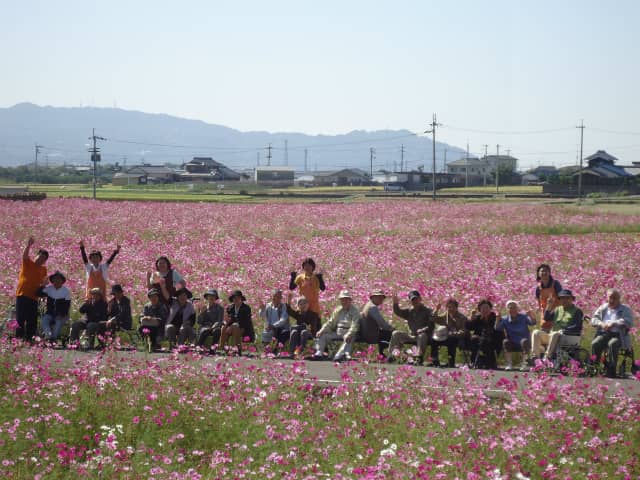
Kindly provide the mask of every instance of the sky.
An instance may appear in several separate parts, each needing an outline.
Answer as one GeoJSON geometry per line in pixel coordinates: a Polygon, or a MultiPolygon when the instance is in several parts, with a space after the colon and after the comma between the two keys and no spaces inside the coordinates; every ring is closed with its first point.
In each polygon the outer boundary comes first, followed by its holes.
{"type": "Polygon", "coordinates": [[[419,133],[429,129],[434,112],[437,116],[436,139],[478,153],[507,152],[520,159],[520,167],[576,164],[579,154],[580,130],[575,127],[584,121],[584,157],[602,148],[620,159],[621,165],[640,160],[640,28],[640,1],[545,0],[354,1],[247,1],[185,0],[181,1],[113,0],[108,2],[0,0],[0,108],[23,102],[57,106],[105,106],[198,119],[244,131],[297,132],[312,134],[338,134],[357,130],[406,129],[419,133]]]}

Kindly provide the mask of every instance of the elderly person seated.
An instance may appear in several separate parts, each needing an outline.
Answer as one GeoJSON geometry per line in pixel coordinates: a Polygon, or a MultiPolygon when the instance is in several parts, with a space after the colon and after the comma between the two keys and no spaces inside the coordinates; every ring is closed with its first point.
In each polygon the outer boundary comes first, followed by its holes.
{"type": "Polygon", "coordinates": [[[342,343],[334,357],[334,361],[338,361],[349,360],[354,341],[358,332],[360,323],[360,312],[352,303],[352,299],[351,294],[346,290],[342,290],[338,297],[340,304],[333,312],[330,318],[317,333],[316,350],[310,360],[319,360],[323,358],[323,353],[328,342],[333,341],[341,341],[342,343]]]}
{"type": "Polygon", "coordinates": [[[289,342],[289,352],[291,357],[294,358],[302,353],[309,340],[313,339],[321,327],[321,321],[319,315],[310,309],[310,305],[306,297],[302,296],[297,299],[297,309],[291,308],[291,297],[287,296],[287,312],[290,317],[296,320],[296,325],[292,326],[289,342]]]}
{"type": "Polygon", "coordinates": [[[407,321],[409,332],[402,330],[394,330],[392,334],[389,349],[389,362],[395,361],[394,355],[401,349],[404,344],[410,344],[417,345],[418,349],[418,353],[417,364],[422,365],[427,346],[434,329],[434,322],[432,310],[424,305],[420,294],[417,290],[413,290],[408,293],[408,298],[411,304],[411,308],[401,308],[399,305],[399,300],[397,295],[393,294],[393,311],[395,315],[407,321]]]}
{"type": "Polygon", "coordinates": [[[512,352],[522,352],[521,370],[527,369],[527,360],[531,349],[529,326],[536,325],[535,314],[530,311],[525,314],[520,312],[517,302],[513,300],[509,300],[506,304],[508,311],[507,315],[503,316],[496,325],[496,330],[504,332],[505,336],[503,343],[504,354],[506,362],[505,370],[513,370],[512,357],[512,352]]]}
{"type": "Polygon", "coordinates": [[[67,278],[59,271],[49,276],[50,284],[40,289],[37,294],[40,297],[46,297],[46,311],[41,320],[41,325],[44,339],[53,342],[59,337],[62,328],[69,320],[69,314],[71,302],[71,292],[64,284],[67,278]]]}
{"type": "Polygon", "coordinates": [[[631,344],[631,340],[628,333],[633,326],[633,313],[630,307],[621,303],[621,294],[619,290],[615,289],[607,289],[607,303],[602,304],[593,314],[591,324],[598,329],[591,345],[592,353],[599,362],[603,351],[607,350],[606,371],[607,376],[611,377],[615,377],[619,348],[630,348],[631,344]]]}
{"type": "Polygon", "coordinates": [[[384,303],[386,296],[382,290],[374,290],[369,296],[369,300],[362,309],[361,325],[357,341],[362,341],[371,345],[378,344],[378,352],[381,357],[384,355],[384,349],[389,344],[393,330],[393,326],[389,324],[382,314],[379,307],[384,303]]]}
{"type": "Polygon", "coordinates": [[[583,320],[584,316],[582,310],[574,305],[575,297],[570,290],[564,289],[557,293],[557,299],[550,299],[543,314],[544,321],[552,327],[550,333],[537,333],[533,340],[534,346],[534,354],[538,356],[541,352],[541,343],[548,343],[545,356],[548,360],[554,360],[558,346],[564,347],[575,346],[579,345],[582,331],[583,320]],[[541,342],[537,337],[541,337],[541,342]]]}
{"type": "Polygon", "coordinates": [[[219,343],[224,317],[224,308],[218,303],[219,297],[217,289],[210,289],[205,292],[203,296],[206,302],[198,306],[198,311],[197,322],[199,326],[197,341],[197,345],[201,347],[204,346],[206,340],[210,335],[212,338],[212,347],[219,343]]]}
{"type": "Polygon", "coordinates": [[[192,294],[185,286],[176,291],[175,297],[171,301],[168,318],[165,328],[165,335],[170,344],[170,348],[174,347],[177,339],[179,344],[184,344],[188,341],[193,341],[195,335],[194,326],[196,319],[196,313],[194,305],[190,300],[192,298],[192,294]]]}
{"type": "Polygon", "coordinates": [[[463,342],[465,337],[465,326],[467,322],[468,318],[458,310],[458,301],[453,298],[449,298],[446,303],[446,312],[442,315],[438,314],[441,305],[437,306],[434,314],[434,318],[436,326],[430,342],[431,348],[432,366],[436,367],[440,366],[439,357],[439,348],[446,345],[448,356],[448,361],[447,366],[450,368],[455,368],[456,351],[458,347],[464,348],[463,342]]]}
{"type": "Polygon", "coordinates": [[[277,351],[279,345],[283,345],[289,340],[291,327],[290,328],[289,317],[286,304],[283,301],[283,292],[279,289],[275,289],[272,293],[271,301],[267,305],[260,303],[258,316],[264,320],[264,329],[262,333],[262,341],[263,345],[271,344],[275,339],[276,346],[273,351],[277,351]]]}

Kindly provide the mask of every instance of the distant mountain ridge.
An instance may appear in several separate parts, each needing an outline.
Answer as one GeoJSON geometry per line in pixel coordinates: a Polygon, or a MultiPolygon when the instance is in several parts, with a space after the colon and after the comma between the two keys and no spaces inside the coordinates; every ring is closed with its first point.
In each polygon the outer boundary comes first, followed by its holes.
{"type": "MultiPolygon", "coordinates": [[[[371,153],[370,148],[374,148],[373,169],[399,170],[402,155],[400,146],[404,146],[404,169],[415,169],[426,164],[425,171],[431,171],[431,138],[418,136],[407,130],[354,131],[339,135],[309,135],[292,132],[271,133],[263,131],[244,132],[224,126],[209,124],[200,120],[186,119],[165,114],[152,114],[115,108],[89,107],[62,107],[40,106],[29,103],[21,103],[8,108],[0,108],[0,165],[5,166],[34,162],[36,144],[41,145],[38,162],[55,164],[68,163],[87,163],[89,158],[87,150],[92,130],[108,140],[98,142],[104,162],[132,165],[143,163],[159,164],[187,162],[195,156],[211,157],[235,169],[253,168],[258,164],[267,165],[268,145],[271,144],[271,165],[288,165],[300,170],[304,170],[306,153],[308,170],[326,170],[349,167],[371,169],[371,153]]],[[[454,160],[464,155],[463,149],[436,142],[437,172],[443,169],[443,149],[447,149],[447,160],[454,160]]]]}

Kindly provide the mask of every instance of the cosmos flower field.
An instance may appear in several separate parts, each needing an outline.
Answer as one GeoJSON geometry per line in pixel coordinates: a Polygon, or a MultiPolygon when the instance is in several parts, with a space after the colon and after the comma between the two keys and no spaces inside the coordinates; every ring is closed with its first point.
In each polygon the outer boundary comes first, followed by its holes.
{"type": "MultiPolygon", "coordinates": [[[[231,357],[212,362],[195,353],[145,357],[115,353],[68,355],[0,340],[0,477],[5,478],[288,478],[561,479],[640,478],[640,399],[634,388],[613,389],[592,379],[555,377],[529,371],[518,382],[493,372],[479,374],[462,368],[435,371],[408,365],[388,370],[366,359],[338,366],[343,382],[322,385],[309,378],[305,362],[269,360],[248,362],[231,357]],[[486,394],[486,382],[503,393],[497,399],[486,394]]],[[[36,247],[49,249],[48,271],[63,270],[78,304],[85,278],[77,242],[108,256],[118,243],[123,246],[110,271],[110,283],[121,283],[139,311],[146,298],[145,279],[158,255],[167,255],[198,297],[211,286],[224,293],[240,287],[254,310],[275,286],[286,290],[290,270],[300,271],[301,260],[311,255],[324,275],[328,286],[321,299],[326,312],[333,308],[338,291],[350,289],[359,307],[376,287],[404,297],[409,289],[419,289],[429,307],[455,296],[467,315],[482,296],[490,299],[504,312],[506,300],[516,299],[524,310],[534,307],[535,269],[539,263],[550,263],[553,275],[576,295],[578,305],[589,315],[604,300],[606,288],[616,286],[636,313],[640,307],[640,215],[597,214],[556,205],[433,203],[413,200],[338,204],[278,204],[244,205],[116,202],[96,202],[74,199],[50,199],[39,203],[0,202],[0,307],[6,313],[14,295],[22,251],[29,235],[36,237],[36,247]]],[[[388,301],[382,312],[391,317],[388,301]]]]}

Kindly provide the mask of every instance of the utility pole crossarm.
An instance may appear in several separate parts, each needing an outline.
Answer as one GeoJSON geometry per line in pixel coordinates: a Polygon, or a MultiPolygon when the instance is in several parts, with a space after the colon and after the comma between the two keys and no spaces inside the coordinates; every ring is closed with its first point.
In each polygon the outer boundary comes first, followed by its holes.
{"type": "Polygon", "coordinates": [[[434,112],[432,122],[430,125],[431,129],[424,132],[426,134],[430,133],[433,135],[432,140],[432,198],[435,202],[436,198],[436,157],[435,153],[436,137],[436,128],[442,124],[437,123],[436,116],[434,112]]]}

